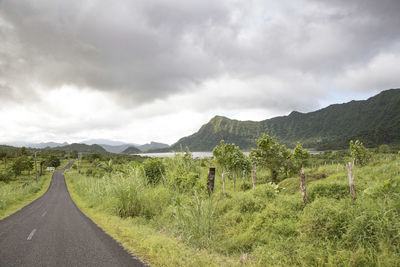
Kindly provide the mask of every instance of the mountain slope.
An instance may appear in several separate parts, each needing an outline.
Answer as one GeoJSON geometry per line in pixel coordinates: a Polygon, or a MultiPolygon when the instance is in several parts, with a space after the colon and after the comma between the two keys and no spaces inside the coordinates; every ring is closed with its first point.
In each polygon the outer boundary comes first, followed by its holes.
{"type": "Polygon", "coordinates": [[[136,147],[142,151],[146,152],[147,151],[151,150],[158,149],[168,148],[170,146],[167,144],[155,142],[152,141],[152,142],[143,145],[137,146],[136,147]]]}
{"type": "Polygon", "coordinates": [[[359,138],[370,146],[385,143],[400,143],[400,89],[391,89],[382,92],[377,95],[366,100],[331,105],[325,108],[309,113],[292,112],[287,116],[277,117],[259,122],[231,120],[225,117],[216,116],[208,123],[202,126],[198,132],[183,138],[169,148],[171,150],[178,150],[187,146],[191,151],[209,151],[223,139],[227,142],[236,144],[242,149],[249,149],[255,146],[255,140],[266,132],[288,146],[294,146],[297,141],[301,142],[307,147],[314,147],[337,148],[345,146],[350,138],[359,138]]]}
{"type": "Polygon", "coordinates": [[[99,145],[95,144],[91,145],[74,143],[69,145],[59,147],[51,148],[54,150],[62,150],[67,152],[71,152],[75,150],[79,152],[90,153],[99,153],[106,154],[107,152],[104,148],[99,145]]]}
{"type": "Polygon", "coordinates": [[[131,144],[115,145],[101,144],[99,145],[104,148],[107,151],[113,153],[117,153],[117,154],[122,152],[126,149],[135,145],[131,144]]]}
{"type": "Polygon", "coordinates": [[[137,154],[143,152],[137,148],[133,146],[131,146],[127,148],[123,151],[120,153],[127,154],[137,154]]]}

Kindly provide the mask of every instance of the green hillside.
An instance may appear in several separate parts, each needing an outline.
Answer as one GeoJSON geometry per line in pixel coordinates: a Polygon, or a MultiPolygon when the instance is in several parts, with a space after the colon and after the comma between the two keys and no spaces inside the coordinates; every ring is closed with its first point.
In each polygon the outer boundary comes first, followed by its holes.
{"type": "Polygon", "coordinates": [[[104,154],[108,153],[104,148],[99,145],[96,144],[92,145],[82,144],[74,143],[69,145],[53,148],[51,149],[54,150],[60,150],[68,152],[76,151],[86,153],[100,153],[104,154]]]}
{"type": "Polygon", "coordinates": [[[201,127],[199,131],[192,135],[182,138],[168,149],[173,150],[178,150],[182,147],[188,147],[192,151],[210,151],[223,139],[229,143],[234,143],[242,149],[249,149],[255,147],[255,139],[261,137],[262,133],[267,133],[288,146],[293,147],[297,141],[302,142],[306,147],[331,149],[336,148],[342,148],[348,145],[348,141],[352,138],[357,138],[363,141],[366,145],[371,146],[387,143],[400,143],[400,89],[391,89],[382,92],[377,95],[366,100],[331,105],[325,108],[309,113],[292,112],[287,116],[278,117],[258,122],[232,120],[226,117],[216,116],[209,122],[201,127]]]}
{"type": "Polygon", "coordinates": [[[131,146],[127,148],[123,151],[120,153],[127,154],[137,154],[142,152],[141,150],[133,146],[131,146]]]}

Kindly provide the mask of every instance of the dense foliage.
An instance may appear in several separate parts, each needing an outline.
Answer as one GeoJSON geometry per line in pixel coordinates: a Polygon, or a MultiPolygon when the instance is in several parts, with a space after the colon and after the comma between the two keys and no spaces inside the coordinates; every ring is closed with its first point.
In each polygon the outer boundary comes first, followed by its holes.
{"type": "MultiPolygon", "coordinates": [[[[356,165],[355,182],[358,197],[354,200],[349,193],[347,171],[343,166],[353,158],[348,151],[332,152],[311,156],[298,144],[293,152],[289,151],[268,135],[264,135],[259,141],[257,156],[257,189],[246,187],[234,190],[233,182],[227,179],[225,195],[221,178],[223,168],[232,178],[238,157],[236,146],[222,141],[214,150],[215,159],[193,159],[190,152],[176,154],[174,158],[154,159],[154,166],[165,166],[164,176],[155,183],[149,182],[148,173],[142,171],[147,166],[153,166],[153,160],[146,160],[143,164],[127,163],[113,167],[113,173],[100,177],[80,176],[73,170],[68,176],[74,189],[89,205],[108,214],[130,219],[136,225],[146,226],[196,249],[202,249],[223,254],[236,259],[237,264],[268,266],[286,265],[311,266],[327,265],[334,266],[359,266],[363,265],[396,266],[400,264],[400,205],[400,157],[396,154],[374,154],[370,161],[364,165],[356,165]],[[308,197],[307,205],[303,204],[299,188],[298,169],[305,169],[308,197]],[[209,196],[206,187],[208,167],[217,167],[215,192],[209,196]],[[285,169],[290,161],[294,170],[286,178],[285,169]],[[271,183],[275,177],[280,183],[271,183]],[[278,170],[276,178],[272,170],[278,170]],[[267,156],[276,158],[267,160],[267,156]]],[[[250,173],[246,173],[244,184],[250,179],[250,173]]],[[[245,155],[246,165],[251,167],[249,158],[245,155]]]]}

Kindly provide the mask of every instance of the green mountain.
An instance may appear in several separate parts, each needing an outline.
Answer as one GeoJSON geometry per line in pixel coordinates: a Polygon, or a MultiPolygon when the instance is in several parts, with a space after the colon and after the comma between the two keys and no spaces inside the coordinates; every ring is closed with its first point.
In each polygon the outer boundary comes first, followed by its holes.
{"type": "Polygon", "coordinates": [[[139,149],[133,146],[131,146],[127,148],[123,151],[120,153],[127,154],[136,154],[141,153],[143,152],[139,149]]]}
{"type": "Polygon", "coordinates": [[[155,142],[152,141],[152,142],[143,145],[137,146],[141,151],[146,152],[150,150],[159,149],[167,148],[170,146],[167,144],[155,142]]]}
{"type": "Polygon", "coordinates": [[[216,116],[209,122],[201,127],[199,131],[189,136],[182,138],[168,149],[162,151],[175,150],[187,147],[192,151],[211,151],[223,139],[229,143],[234,143],[245,150],[255,147],[255,140],[266,133],[278,139],[278,141],[292,148],[299,140],[305,147],[320,149],[330,149],[347,147],[350,139],[358,138],[370,147],[381,144],[400,143],[400,89],[391,89],[382,92],[366,100],[331,105],[325,108],[313,112],[305,113],[294,111],[288,115],[260,121],[239,121],[220,116],[216,116]]]}
{"type": "Polygon", "coordinates": [[[75,150],[79,152],[88,153],[99,153],[104,154],[108,153],[104,148],[99,145],[95,144],[91,145],[74,143],[69,145],[52,148],[52,150],[60,150],[68,152],[71,152],[75,150]]]}

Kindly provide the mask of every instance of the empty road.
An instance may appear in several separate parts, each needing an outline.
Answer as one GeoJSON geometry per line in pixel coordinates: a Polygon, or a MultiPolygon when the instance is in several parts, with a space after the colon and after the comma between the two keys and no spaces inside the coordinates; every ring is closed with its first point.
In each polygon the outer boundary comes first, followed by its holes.
{"type": "Polygon", "coordinates": [[[49,189],[43,196],[16,213],[0,221],[0,266],[55,266],[59,267],[64,266],[146,266],[125,251],[116,241],[106,234],[89,219],[76,207],[69,194],[64,179],[63,171],[73,165],[71,163],[62,170],[56,171],[53,175],[49,189]]]}

